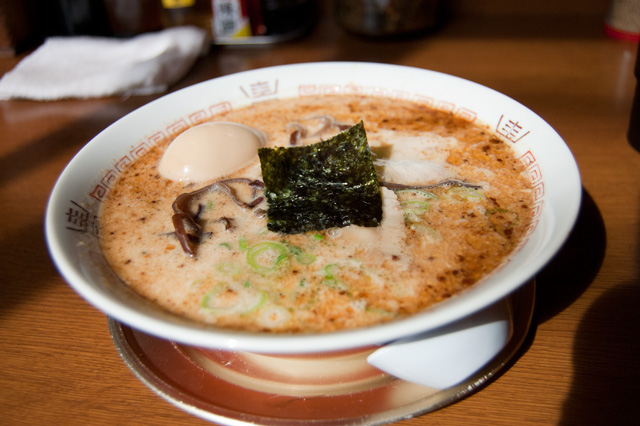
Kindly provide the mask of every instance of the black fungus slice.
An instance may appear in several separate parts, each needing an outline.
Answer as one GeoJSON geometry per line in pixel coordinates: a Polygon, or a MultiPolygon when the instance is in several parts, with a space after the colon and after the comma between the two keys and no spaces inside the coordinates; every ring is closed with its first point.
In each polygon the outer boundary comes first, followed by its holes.
{"type": "Polygon", "coordinates": [[[327,140],[311,145],[291,147],[263,148],[258,149],[268,206],[267,216],[268,220],[267,225],[270,231],[286,234],[293,234],[347,226],[351,224],[368,227],[378,226],[382,219],[382,196],[366,135],[362,121],[352,127],[327,140]]]}

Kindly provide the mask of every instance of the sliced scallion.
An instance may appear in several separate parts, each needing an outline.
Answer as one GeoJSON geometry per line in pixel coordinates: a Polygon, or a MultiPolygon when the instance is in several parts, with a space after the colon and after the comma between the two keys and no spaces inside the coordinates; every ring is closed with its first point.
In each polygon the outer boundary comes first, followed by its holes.
{"type": "Polygon", "coordinates": [[[305,265],[309,265],[315,262],[316,258],[316,256],[312,254],[306,253],[302,253],[297,255],[296,254],[296,259],[300,264],[305,265]]]}
{"type": "Polygon", "coordinates": [[[267,295],[263,292],[246,289],[239,285],[220,283],[207,293],[206,293],[201,302],[201,309],[206,312],[210,313],[221,314],[225,313],[246,315],[258,309],[264,304],[267,299],[267,295]]]}
{"type": "Polygon", "coordinates": [[[436,199],[439,198],[435,195],[429,192],[419,189],[402,189],[394,191],[397,195],[398,194],[408,193],[415,194],[424,198],[432,199],[436,199]]]}
{"type": "Polygon", "coordinates": [[[450,196],[457,197],[461,198],[466,201],[473,202],[480,202],[485,199],[484,194],[479,190],[474,188],[468,187],[452,187],[446,192],[450,196]]]}
{"type": "Polygon", "coordinates": [[[228,262],[224,262],[217,265],[216,266],[216,271],[217,271],[226,275],[232,275],[230,276],[238,275],[241,271],[241,269],[239,265],[232,263],[228,262]]]}
{"type": "Polygon", "coordinates": [[[278,242],[270,241],[264,241],[252,245],[247,250],[246,260],[251,268],[260,273],[269,273],[275,271],[287,263],[288,263],[289,252],[286,245],[278,242]]]}

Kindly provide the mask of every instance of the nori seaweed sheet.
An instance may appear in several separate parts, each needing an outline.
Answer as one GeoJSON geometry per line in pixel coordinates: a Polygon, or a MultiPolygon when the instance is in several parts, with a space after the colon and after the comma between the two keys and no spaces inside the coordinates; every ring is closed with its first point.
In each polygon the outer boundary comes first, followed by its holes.
{"type": "Polygon", "coordinates": [[[367,140],[363,121],[327,140],[310,145],[294,147],[261,148],[258,150],[268,206],[268,230],[284,234],[293,234],[347,226],[351,224],[368,227],[378,226],[382,219],[382,196],[367,140]]]}

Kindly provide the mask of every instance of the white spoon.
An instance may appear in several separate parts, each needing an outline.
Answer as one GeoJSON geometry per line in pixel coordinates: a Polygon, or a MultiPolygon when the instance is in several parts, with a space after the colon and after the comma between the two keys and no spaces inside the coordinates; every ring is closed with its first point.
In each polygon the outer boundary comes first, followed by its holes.
{"type": "Polygon", "coordinates": [[[509,305],[505,299],[481,311],[454,323],[420,335],[390,343],[372,353],[367,359],[370,364],[379,369],[398,378],[435,389],[446,389],[461,383],[478,371],[496,356],[506,344],[511,334],[509,305]]]}

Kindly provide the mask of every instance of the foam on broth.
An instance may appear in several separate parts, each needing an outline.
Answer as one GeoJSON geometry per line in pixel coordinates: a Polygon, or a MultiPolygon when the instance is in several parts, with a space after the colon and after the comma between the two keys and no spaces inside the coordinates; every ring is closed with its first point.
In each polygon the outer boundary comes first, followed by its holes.
{"type": "MultiPolygon", "coordinates": [[[[394,190],[383,188],[383,224],[375,228],[350,227],[285,236],[266,230],[266,218],[258,212],[267,209],[266,201],[250,209],[240,207],[221,191],[211,191],[197,198],[191,205],[205,236],[197,248],[197,259],[186,256],[173,232],[172,205],[177,196],[213,182],[191,184],[165,179],[158,171],[158,164],[168,145],[159,145],[125,170],[104,201],[100,216],[101,247],[111,266],[134,290],[171,312],[205,323],[233,329],[275,332],[323,332],[374,325],[408,316],[468,288],[501,264],[520,242],[530,224],[531,188],[523,166],[509,146],[483,127],[412,102],[388,98],[353,96],[327,96],[278,100],[216,115],[215,120],[245,124],[265,134],[265,146],[289,146],[294,132],[304,128],[299,144],[314,143],[338,133],[337,124],[353,124],[363,120],[381,181],[408,185],[429,184],[455,179],[479,185],[480,189],[452,185],[423,190],[394,190]]],[[[262,179],[257,155],[254,161],[222,179],[243,177],[250,181],[262,179]]],[[[256,199],[255,189],[241,182],[228,184],[242,199],[256,199]]]]}

